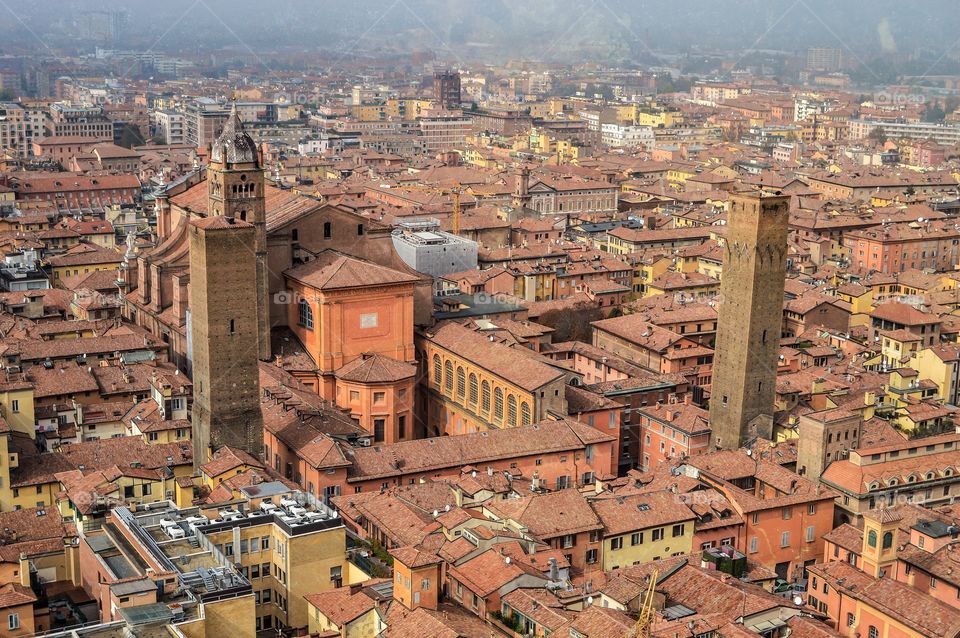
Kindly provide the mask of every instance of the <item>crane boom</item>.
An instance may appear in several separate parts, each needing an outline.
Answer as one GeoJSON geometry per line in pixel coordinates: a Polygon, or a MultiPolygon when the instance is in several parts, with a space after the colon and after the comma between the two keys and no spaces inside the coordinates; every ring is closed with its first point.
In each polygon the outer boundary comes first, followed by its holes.
{"type": "Polygon", "coordinates": [[[644,597],[639,616],[634,631],[634,638],[649,638],[654,612],[654,599],[655,589],[658,578],[658,570],[655,569],[650,576],[648,585],[644,597]]]}

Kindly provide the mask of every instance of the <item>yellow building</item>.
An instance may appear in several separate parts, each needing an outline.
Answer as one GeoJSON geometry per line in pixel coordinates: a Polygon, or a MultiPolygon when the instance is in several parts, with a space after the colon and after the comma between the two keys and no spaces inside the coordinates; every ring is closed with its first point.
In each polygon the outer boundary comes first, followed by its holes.
{"type": "MultiPolygon", "coordinates": [[[[222,515],[222,510],[250,512],[244,519],[214,521],[200,528],[211,544],[238,567],[239,571],[253,586],[256,609],[256,626],[258,630],[287,627],[306,628],[310,621],[310,611],[306,596],[339,588],[347,580],[350,569],[346,554],[346,532],[341,520],[335,512],[307,494],[290,488],[279,481],[231,489],[234,499],[219,504],[217,509],[202,508],[205,515],[213,519],[222,515]]],[[[225,480],[213,494],[222,493],[230,481],[225,480]]]]}
{"type": "Polygon", "coordinates": [[[50,257],[45,261],[48,268],[54,284],[67,277],[105,270],[116,271],[122,262],[123,256],[119,251],[88,243],[80,243],[61,254],[50,257]]]}
{"type": "Polygon", "coordinates": [[[919,348],[922,344],[923,338],[905,329],[879,331],[881,341],[881,362],[889,367],[898,368],[906,363],[919,348]]]}
{"type": "Polygon", "coordinates": [[[312,635],[320,634],[327,635],[334,633],[342,638],[366,638],[380,635],[386,628],[385,610],[391,599],[390,592],[390,580],[374,579],[359,585],[348,586],[329,591],[312,594],[306,597],[309,611],[309,619],[308,632],[312,635]]]}
{"type": "Polygon", "coordinates": [[[850,326],[870,326],[870,315],[874,308],[874,293],[873,288],[863,286],[856,283],[852,283],[839,286],[836,292],[836,296],[842,300],[850,304],[850,326]]]}
{"type": "Polygon", "coordinates": [[[956,405],[960,391],[958,387],[958,375],[960,375],[960,348],[955,344],[940,344],[935,346],[919,349],[912,354],[909,367],[917,371],[920,379],[929,380],[937,385],[937,397],[943,401],[952,405],[956,405]]]}
{"type": "Polygon", "coordinates": [[[605,571],[692,552],[695,514],[670,491],[624,496],[611,496],[594,500],[591,505],[604,526],[602,557],[602,569],[605,571]]]}
{"type": "Polygon", "coordinates": [[[7,375],[6,379],[0,380],[0,415],[10,430],[21,433],[34,439],[36,432],[36,424],[34,402],[34,390],[33,383],[20,376],[7,375]]]}
{"type": "Polygon", "coordinates": [[[681,125],[684,121],[683,114],[679,111],[660,109],[642,109],[637,112],[634,124],[641,126],[649,126],[657,128],[668,128],[681,125]]]}
{"type": "Polygon", "coordinates": [[[453,322],[442,324],[419,340],[417,347],[422,362],[429,367],[429,377],[423,380],[426,402],[425,422],[435,424],[436,431],[427,432],[429,437],[444,433],[453,435],[536,423],[549,417],[551,413],[565,413],[565,375],[534,355],[526,355],[485,335],[453,322]],[[516,365],[518,357],[523,357],[523,365],[516,365]]]}
{"type": "Polygon", "coordinates": [[[669,257],[661,255],[650,258],[645,258],[633,265],[633,269],[632,288],[635,293],[645,294],[647,290],[647,286],[655,279],[669,270],[673,262],[669,257]]]}

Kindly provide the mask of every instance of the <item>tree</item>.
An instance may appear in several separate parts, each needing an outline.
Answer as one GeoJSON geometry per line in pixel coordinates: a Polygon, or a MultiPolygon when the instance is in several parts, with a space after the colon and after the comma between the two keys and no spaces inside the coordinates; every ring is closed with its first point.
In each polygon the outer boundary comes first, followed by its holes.
{"type": "Polygon", "coordinates": [[[938,102],[928,102],[925,106],[922,118],[925,122],[942,122],[946,116],[946,112],[941,107],[938,102]]]}
{"type": "Polygon", "coordinates": [[[592,335],[592,330],[590,323],[606,317],[604,309],[591,303],[580,303],[569,309],[562,309],[550,310],[541,315],[537,322],[555,329],[552,337],[554,342],[577,341],[590,342],[592,335]]]}
{"type": "Polygon", "coordinates": [[[884,129],[880,126],[877,126],[872,129],[868,135],[868,139],[876,144],[881,145],[887,141],[887,137],[884,129]]]}

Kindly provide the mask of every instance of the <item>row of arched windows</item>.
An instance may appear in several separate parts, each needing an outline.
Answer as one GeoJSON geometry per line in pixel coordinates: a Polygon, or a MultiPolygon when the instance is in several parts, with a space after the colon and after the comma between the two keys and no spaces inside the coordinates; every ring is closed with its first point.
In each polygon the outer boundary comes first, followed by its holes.
{"type": "Polygon", "coordinates": [[[253,195],[256,191],[256,183],[243,183],[241,184],[232,184],[231,188],[231,192],[234,194],[253,195]]]}
{"type": "Polygon", "coordinates": [[[471,372],[468,376],[463,366],[457,366],[455,372],[453,362],[449,360],[443,361],[439,354],[433,354],[433,382],[436,388],[442,387],[456,398],[475,407],[479,405],[480,412],[489,414],[491,410],[491,395],[493,406],[493,419],[502,421],[504,417],[504,407],[506,399],[506,423],[512,426],[521,425],[528,425],[532,423],[532,413],[530,403],[526,401],[519,402],[515,394],[510,394],[505,397],[502,389],[498,387],[491,392],[491,384],[486,380],[479,382],[476,374],[471,372]]]}

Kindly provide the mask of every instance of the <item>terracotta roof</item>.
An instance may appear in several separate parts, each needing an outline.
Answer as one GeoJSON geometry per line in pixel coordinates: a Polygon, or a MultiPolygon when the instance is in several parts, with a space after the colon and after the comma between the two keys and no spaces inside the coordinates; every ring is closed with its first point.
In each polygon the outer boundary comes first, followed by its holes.
{"type": "Polygon", "coordinates": [[[416,373],[416,366],[410,363],[403,362],[377,353],[364,353],[363,355],[346,364],[335,372],[335,376],[341,380],[362,383],[390,383],[413,377],[416,373]]]}
{"type": "Polygon", "coordinates": [[[22,605],[31,604],[37,601],[37,598],[30,588],[21,585],[17,583],[8,583],[0,586],[0,608],[8,608],[22,605]]]}
{"type": "Polygon", "coordinates": [[[472,464],[479,466],[494,460],[544,454],[552,452],[580,450],[586,445],[612,441],[612,437],[584,424],[569,420],[545,421],[533,425],[452,436],[438,437],[363,448],[346,448],[345,453],[352,464],[348,471],[348,481],[353,482],[423,472],[472,464]]]}
{"type": "Polygon", "coordinates": [[[319,252],[315,259],[285,271],[284,275],[317,289],[322,290],[333,290],[369,286],[378,286],[413,283],[419,280],[415,276],[345,254],[331,249],[319,252]]]}
{"type": "Polygon", "coordinates": [[[480,597],[485,597],[525,574],[524,570],[510,559],[500,555],[496,550],[490,549],[457,566],[448,566],[448,576],[458,581],[480,597]]]}
{"type": "Polygon", "coordinates": [[[427,338],[439,346],[479,366],[521,388],[528,390],[534,390],[563,377],[563,373],[557,370],[539,355],[522,348],[513,348],[498,342],[492,335],[486,336],[455,322],[448,321],[437,325],[427,333],[427,338]]]}
{"type": "Polygon", "coordinates": [[[216,450],[211,459],[199,467],[203,473],[212,478],[219,476],[224,473],[239,467],[257,468],[263,469],[264,465],[245,451],[227,446],[224,446],[216,450]]]}
{"type": "Polygon", "coordinates": [[[529,494],[517,499],[500,500],[487,503],[484,507],[499,517],[512,519],[524,525],[535,535],[544,540],[560,536],[601,529],[604,525],[585,497],[577,489],[566,489],[543,494],[529,494]]]}
{"type": "Polygon", "coordinates": [[[593,499],[590,504],[604,526],[606,535],[617,535],[649,528],[694,520],[695,513],[672,492],[663,491],[623,496],[615,496],[593,499]]]}
{"type": "Polygon", "coordinates": [[[350,585],[323,592],[315,593],[304,596],[307,602],[319,610],[328,620],[342,629],[348,623],[371,611],[377,607],[378,600],[368,595],[369,586],[377,583],[388,582],[381,579],[373,579],[364,582],[364,587],[358,591],[354,591],[350,585]]]}

